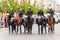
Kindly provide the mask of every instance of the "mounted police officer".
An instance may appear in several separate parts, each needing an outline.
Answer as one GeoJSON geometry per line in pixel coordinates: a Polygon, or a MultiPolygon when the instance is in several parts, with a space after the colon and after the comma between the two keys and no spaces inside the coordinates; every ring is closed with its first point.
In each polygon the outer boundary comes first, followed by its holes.
{"type": "Polygon", "coordinates": [[[50,13],[52,15],[54,15],[54,10],[53,12],[52,8],[47,12],[50,13]]]}
{"type": "Polygon", "coordinates": [[[38,16],[44,16],[42,9],[39,9],[38,14],[38,16]]]}
{"type": "Polygon", "coordinates": [[[32,19],[31,19],[33,14],[33,13],[30,7],[28,7],[27,16],[28,16],[27,21],[28,19],[27,25],[28,29],[28,33],[32,33],[32,24],[31,26],[32,22],[32,19]],[[31,20],[29,20],[30,18],[31,20]]]}
{"type": "Polygon", "coordinates": [[[32,16],[33,14],[33,13],[30,7],[28,7],[27,16],[32,16]]]}
{"type": "Polygon", "coordinates": [[[43,34],[43,28],[45,28],[45,34],[46,32],[46,21],[47,23],[46,19],[47,20],[45,16],[44,17],[44,13],[41,8],[40,10],[39,8],[38,15],[37,13],[38,17],[39,17],[41,18],[37,18],[36,23],[37,21],[38,27],[38,34],[40,34],[40,28],[41,30],[41,34],[43,34]],[[41,29],[40,27],[41,25],[41,29]]]}
{"type": "Polygon", "coordinates": [[[12,7],[9,13],[10,16],[13,17],[14,17],[14,13],[12,7]]]}
{"type": "MultiPolygon", "coordinates": [[[[45,33],[47,33],[46,30],[47,22],[47,18],[44,16],[43,15],[42,22],[42,27],[45,29],[45,33]]],[[[43,33],[43,28],[42,31],[43,33]]]]}
{"type": "Polygon", "coordinates": [[[23,16],[23,10],[21,8],[19,12],[19,17],[22,18],[23,16]]]}

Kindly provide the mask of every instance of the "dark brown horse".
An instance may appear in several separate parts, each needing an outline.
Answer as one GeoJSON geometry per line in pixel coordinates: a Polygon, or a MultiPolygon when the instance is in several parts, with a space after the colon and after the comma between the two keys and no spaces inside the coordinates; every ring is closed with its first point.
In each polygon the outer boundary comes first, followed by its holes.
{"type": "Polygon", "coordinates": [[[14,17],[10,17],[7,19],[7,23],[9,28],[9,34],[10,32],[10,25],[12,28],[12,34],[14,29],[16,32],[16,27],[17,29],[17,34],[18,32],[18,26],[20,26],[20,31],[21,33],[21,28],[22,22],[21,18],[17,17],[19,18],[14,17]]]}
{"type": "Polygon", "coordinates": [[[27,24],[27,27],[28,33],[32,33],[32,26],[34,22],[34,19],[30,16],[28,16],[26,26],[27,24]]]}
{"type": "Polygon", "coordinates": [[[22,19],[18,17],[19,18],[15,18],[15,16],[13,20],[15,20],[17,31],[18,34],[18,26],[20,26],[20,34],[21,32],[21,31],[22,19]]]}

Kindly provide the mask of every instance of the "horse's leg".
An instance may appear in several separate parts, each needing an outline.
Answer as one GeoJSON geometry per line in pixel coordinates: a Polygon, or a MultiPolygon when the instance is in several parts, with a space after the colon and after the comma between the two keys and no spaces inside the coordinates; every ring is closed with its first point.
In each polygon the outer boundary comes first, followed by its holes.
{"type": "Polygon", "coordinates": [[[46,25],[44,25],[45,27],[45,33],[47,33],[46,30],[46,25]]]}
{"type": "Polygon", "coordinates": [[[32,25],[30,28],[30,33],[32,33],[32,25]]]}
{"type": "Polygon", "coordinates": [[[16,33],[16,25],[14,25],[14,29],[16,33]]]}
{"type": "Polygon", "coordinates": [[[18,32],[18,24],[17,26],[17,34],[18,32]]]}
{"type": "Polygon", "coordinates": [[[41,25],[41,34],[43,34],[43,25],[41,25]]]}
{"type": "Polygon", "coordinates": [[[12,35],[13,33],[14,27],[12,25],[12,35]]]}
{"type": "Polygon", "coordinates": [[[38,34],[40,34],[40,26],[38,24],[38,34]]]}
{"type": "Polygon", "coordinates": [[[21,24],[20,26],[20,35],[21,33],[21,24]]]}
{"type": "Polygon", "coordinates": [[[24,33],[26,33],[26,28],[24,26],[24,33]]]}
{"type": "Polygon", "coordinates": [[[24,33],[26,33],[27,29],[27,27],[24,27],[24,33]]]}
{"type": "Polygon", "coordinates": [[[51,25],[51,32],[53,32],[53,27],[51,25]]]}
{"type": "Polygon", "coordinates": [[[28,30],[28,34],[29,32],[29,26],[27,26],[28,30]]]}
{"type": "Polygon", "coordinates": [[[53,31],[55,31],[54,27],[54,23],[53,26],[53,31]]]}
{"type": "Polygon", "coordinates": [[[48,31],[49,34],[51,28],[49,24],[48,31]]]}
{"type": "Polygon", "coordinates": [[[9,27],[9,34],[10,32],[10,25],[8,25],[9,27]]]}
{"type": "Polygon", "coordinates": [[[29,32],[31,35],[32,31],[32,26],[29,26],[29,32]]]}

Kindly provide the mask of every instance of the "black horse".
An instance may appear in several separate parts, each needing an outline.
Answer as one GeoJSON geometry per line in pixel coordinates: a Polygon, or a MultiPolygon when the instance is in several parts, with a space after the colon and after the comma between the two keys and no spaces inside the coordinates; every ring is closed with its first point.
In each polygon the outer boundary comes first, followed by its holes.
{"type": "Polygon", "coordinates": [[[24,32],[25,34],[27,30],[28,33],[32,33],[32,26],[34,22],[34,20],[31,16],[27,16],[27,18],[23,19],[23,24],[24,28],[24,32]]]}
{"type": "Polygon", "coordinates": [[[38,24],[38,34],[40,34],[40,26],[41,28],[41,32],[43,35],[43,28],[45,28],[45,32],[46,32],[46,28],[47,20],[44,16],[38,16],[40,17],[36,19],[36,23],[38,24]]]}

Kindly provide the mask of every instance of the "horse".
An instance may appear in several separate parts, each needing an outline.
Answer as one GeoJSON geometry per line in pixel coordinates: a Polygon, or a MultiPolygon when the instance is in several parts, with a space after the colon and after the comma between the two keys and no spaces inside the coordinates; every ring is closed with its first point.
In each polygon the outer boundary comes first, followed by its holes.
{"type": "Polygon", "coordinates": [[[11,30],[10,26],[12,26],[12,34],[14,29],[16,32],[16,27],[17,29],[17,34],[18,32],[18,26],[20,26],[20,33],[21,31],[22,19],[18,17],[19,18],[13,17],[12,18],[9,14],[7,21],[7,22],[9,29],[9,34],[10,32],[10,28],[11,30]]]}
{"type": "Polygon", "coordinates": [[[27,24],[26,26],[27,22],[27,18],[22,18],[22,24],[24,27],[24,33],[26,33],[27,29],[27,24]]]}
{"type": "Polygon", "coordinates": [[[9,32],[10,34],[10,29],[11,21],[10,21],[12,17],[11,15],[8,15],[7,20],[7,25],[9,28],[9,32]]]}
{"type": "Polygon", "coordinates": [[[16,19],[14,16],[14,19],[16,23],[17,29],[17,34],[18,32],[18,26],[20,26],[20,34],[21,32],[21,28],[22,22],[22,18],[17,17],[16,19]]]}
{"type": "Polygon", "coordinates": [[[49,28],[48,26],[48,32],[51,32],[49,31],[53,32],[54,28],[53,24],[54,26],[54,19],[53,15],[50,15],[48,18],[48,24],[49,28]]]}
{"type": "Polygon", "coordinates": [[[32,32],[32,26],[34,22],[34,20],[31,16],[27,16],[27,18],[25,18],[23,23],[25,24],[23,24],[24,28],[24,33],[26,33],[27,32],[31,34],[32,32]]]}
{"type": "Polygon", "coordinates": [[[46,28],[47,20],[45,16],[38,16],[38,18],[36,20],[36,24],[38,24],[38,34],[40,34],[40,25],[41,27],[41,34],[43,34],[43,28],[45,28],[45,34],[46,32],[46,28]]]}

